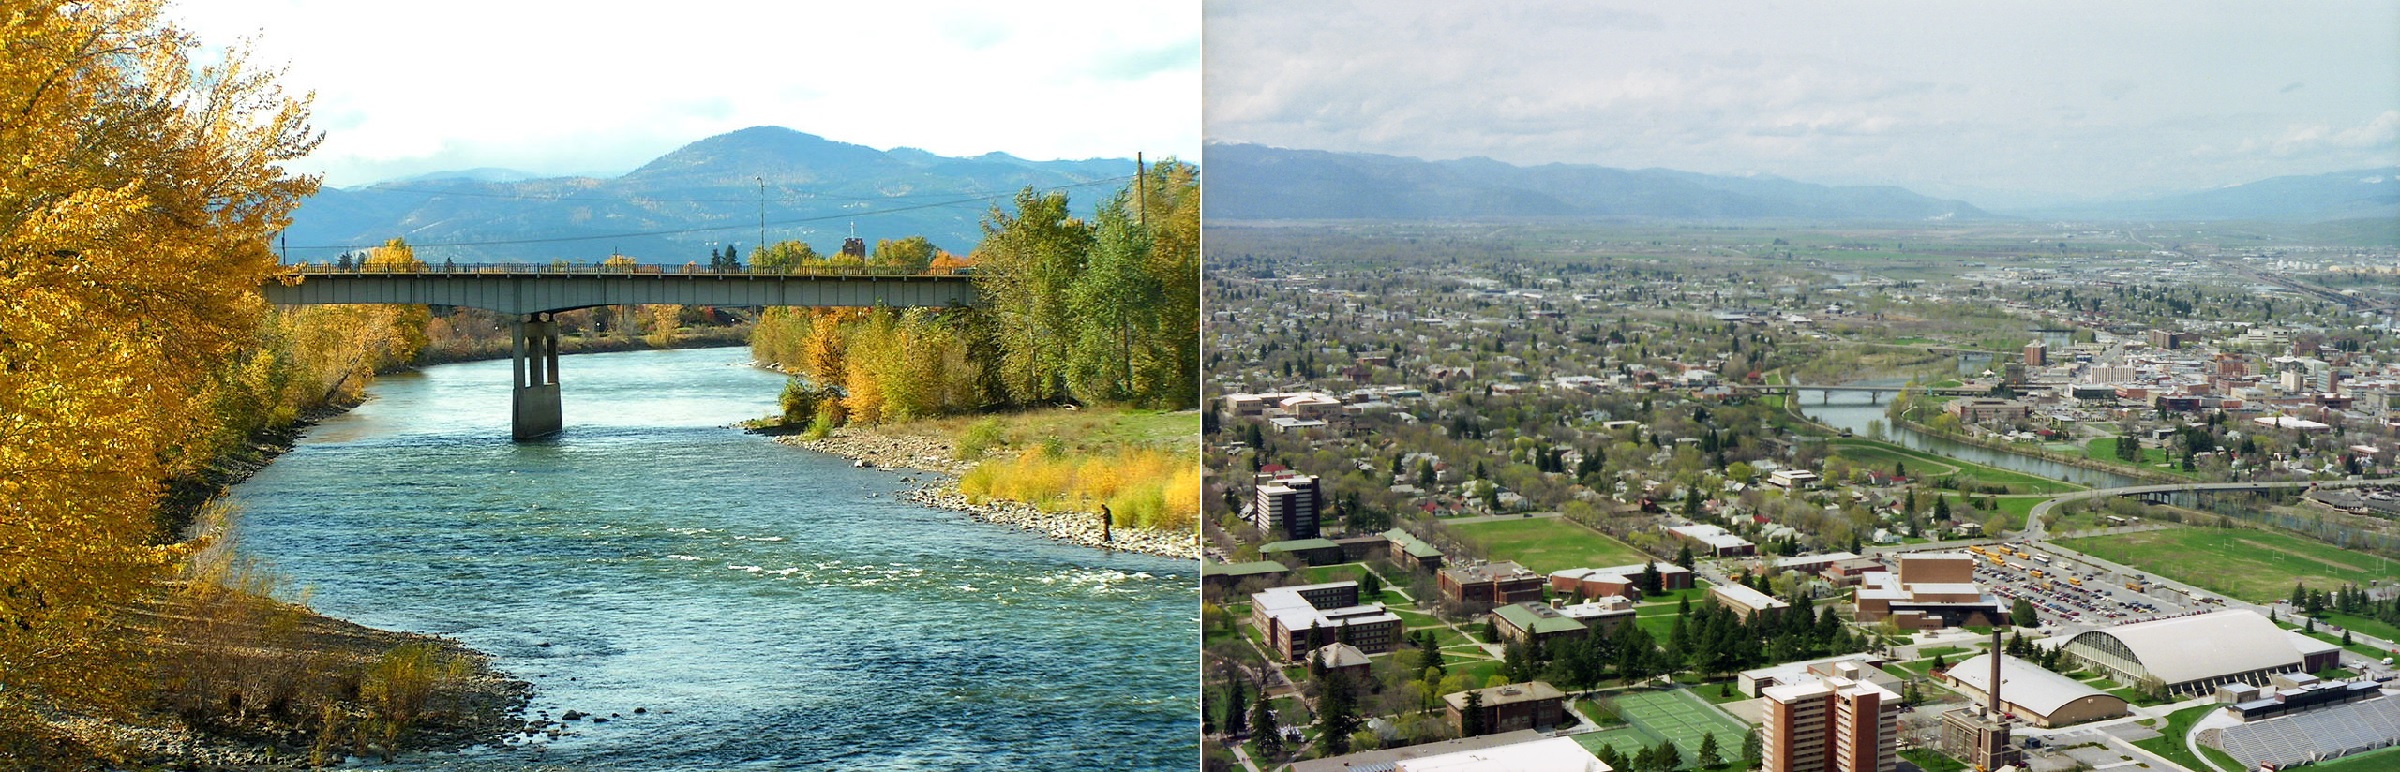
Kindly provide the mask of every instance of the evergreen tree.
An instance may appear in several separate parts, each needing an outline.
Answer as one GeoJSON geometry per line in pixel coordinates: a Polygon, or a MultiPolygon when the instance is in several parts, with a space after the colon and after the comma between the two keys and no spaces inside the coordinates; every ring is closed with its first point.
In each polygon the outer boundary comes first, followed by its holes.
{"type": "Polygon", "coordinates": [[[1756,765],[1762,757],[1762,739],[1758,731],[1754,729],[1745,734],[1742,750],[1742,757],[1745,763],[1751,765],[1756,765]]]}
{"type": "Polygon", "coordinates": [[[1654,560],[1644,563],[1644,568],[1639,577],[1641,591],[1645,594],[1654,595],[1662,592],[1662,577],[1654,560]]]}
{"type": "Polygon", "coordinates": [[[1661,772],[1670,772],[1683,764],[1683,758],[1680,749],[1670,740],[1662,740],[1661,744],[1657,753],[1657,769],[1661,772]]]}
{"type": "Polygon", "coordinates": [[[1362,598],[1369,602],[1373,602],[1380,599],[1383,587],[1382,581],[1379,575],[1372,571],[1364,571],[1360,578],[1360,593],[1362,598]]]}
{"type": "Polygon", "coordinates": [[[1279,758],[1283,752],[1282,738],[1263,694],[1261,699],[1254,703],[1250,718],[1252,740],[1262,755],[1272,759],[1279,758]]]}
{"type": "Polygon", "coordinates": [[[1683,543],[1680,548],[1676,559],[1675,564],[1688,570],[1694,568],[1694,555],[1689,543],[1683,543]]]}
{"type": "Polygon", "coordinates": [[[1485,733],[1482,705],[1480,690],[1469,690],[1465,697],[1462,712],[1461,737],[1474,737],[1485,733]]]}
{"type": "Polygon", "coordinates": [[[1350,748],[1350,735],[1359,724],[1351,688],[1346,677],[1339,672],[1330,672],[1320,679],[1321,684],[1317,723],[1320,739],[1328,756],[1348,753],[1350,748]]]}
{"type": "Polygon", "coordinates": [[[1242,679],[1238,677],[1228,680],[1225,712],[1221,723],[1228,735],[1241,735],[1245,733],[1246,726],[1244,720],[1245,696],[1242,686],[1242,679]]]}
{"type": "Polygon", "coordinates": [[[1698,765],[1704,768],[1717,766],[1723,762],[1721,754],[1722,750],[1715,734],[1711,731],[1705,734],[1698,749],[1695,760],[1698,765]]]}

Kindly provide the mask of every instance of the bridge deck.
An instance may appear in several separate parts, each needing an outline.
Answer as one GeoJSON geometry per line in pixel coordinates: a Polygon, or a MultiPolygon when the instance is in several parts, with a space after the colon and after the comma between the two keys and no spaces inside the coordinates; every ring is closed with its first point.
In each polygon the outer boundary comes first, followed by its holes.
{"type": "Polygon", "coordinates": [[[648,266],[567,266],[518,264],[504,265],[447,266],[435,271],[386,271],[308,267],[263,287],[267,301],[278,304],[414,304],[467,306],[520,315],[606,305],[671,304],[726,306],[760,306],[941,307],[979,303],[973,276],[908,273],[876,268],[825,269],[802,273],[765,273],[648,266]]]}

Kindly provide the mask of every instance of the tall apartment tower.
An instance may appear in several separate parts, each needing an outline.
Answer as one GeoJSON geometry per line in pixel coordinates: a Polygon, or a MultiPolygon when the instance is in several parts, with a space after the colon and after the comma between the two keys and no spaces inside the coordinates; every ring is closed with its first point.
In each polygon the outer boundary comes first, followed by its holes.
{"type": "Polygon", "coordinates": [[[2022,360],[2025,365],[2035,367],[2047,366],[2048,362],[2047,351],[2048,347],[2045,341],[2037,339],[2028,343],[2024,348],[2022,354],[2022,360]]]}
{"type": "Polygon", "coordinates": [[[1893,772],[1897,763],[1898,716],[1902,709],[1900,695],[1870,682],[1835,676],[1820,676],[1815,680],[1771,687],[1761,691],[1766,698],[1765,718],[1761,727],[1763,769],[1772,772],[1893,772]]]}
{"type": "Polygon", "coordinates": [[[1291,539],[1309,539],[1319,537],[1319,514],[1323,507],[1323,495],[1318,477],[1308,475],[1287,474],[1274,476],[1262,476],[1256,480],[1254,499],[1249,518],[1253,525],[1270,533],[1280,529],[1291,539]]]}

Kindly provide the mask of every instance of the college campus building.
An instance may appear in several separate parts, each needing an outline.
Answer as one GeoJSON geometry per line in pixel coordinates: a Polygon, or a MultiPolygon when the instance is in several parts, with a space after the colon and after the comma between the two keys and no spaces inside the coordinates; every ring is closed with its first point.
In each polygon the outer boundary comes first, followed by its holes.
{"type": "Polygon", "coordinates": [[[2189,695],[2206,694],[2229,682],[2263,686],[2273,674],[2315,672],[2337,666],[2340,649],[2283,630],[2265,617],[2247,609],[2228,609],[2200,615],[2169,618],[2078,633],[2064,645],[2067,657],[2104,672],[2121,684],[2138,685],[2154,679],[2169,692],[2189,695]]]}
{"type": "Polygon", "coordinates": [[[1756,544],[1733,534],[1720,526],[1701,524],[1669,527],[1668,532],[1693,545],[1698,552],[1714,557],[1740,557],[1755,556],[1756,544]]]}
{"type": "Polygon", "coordinates": [[[1745,620],[1760,614],[1777,613],[1790,607],[1790,603],[1747,586],[1737,584],[1711,585],[1709,594],[1718,603],[1745,620]]]}
{"type": "MultiPolygon", "coordinates": [[[[2128,715],[2129,711],[2126,700],[2094,688],[2082,682],[2012,657],[2001,655],[2001,698],[1999,707],[2003,712],[2037,727],[2048,728],[2128,715]]],[[[1989,702],[1992,654],[1985,653],[1960,662],[1941,675],[1941,682],[1978,703],[1989,702]]]]}
{"type": "MultiPolygon", "coordinates": [[[[1646,569],[1645,563],[1605,568],[1579,568],[1562,570],[1548,575],[1548,580],[1553,590],[1562,595],[1576,595],[1588,598],[1600,598],[1615,596],[1638,600],[1644,595],[1637,583],[1646,569]]],[[[1654,567],[1660,577],[1661,591],[1688,589],[1693,586],[1693,571],[1671,563],[1659,561],[1646,565],[1654,567]]]]}
{"type": "Polygon", "coordinates": [[[1246,515],[1251,524],[1270,534],[1279,532],[1295,540],[1313,539],[1319,536],[1319,516],[1325,502],[1319,479],[1314,476],[1284,472],[1257,477],[1252,505],[1246,515]]]}
{"type": "Polygon", "coordinates": [[[1467,694],[1480,694],[1479,709],[1482,713],[1480,734],[1492,734],[1527,729],[1546,729],[1562,723],[1565,693],[1546,682],[1534,681],[1447,694],[1443,696],[1448,720],[1454,733],[1464,735],[1464,712],[1467,708],[1467,694]]]}
{"type": "Polygon", "coordinates": [[[1540,600],[1543,577],[1512,561],[1499,561],[1488,563],[1447,568],[1438,572],[1441,594],[1449,601],[1462,603],[1487,603],[1496,605],[1540,600]]]}
{"type": "Polygon", "coordinates": [[[1382,653],[1395,648],[1402,634],[1403,621],[1379,603],[1359,604],[1357,582],[1344,582],[1272,588],[1252,595],[1253,621],[1266,640],[1268,647],[1287,661],[1304,661],[1309,652],[1334,643],[1346,643],[1365,653],[1382,653]]]}
{"type": "Polygon", "coordinates": [[[1503,640],[1516,643],[1534,641],[1546,644],[1561,638],[1582,638],[1589,634],[1613,631],[1617,625],[1630,621],[1636,616],[1632,603],[1624,598],[1614,596],[1585,603],[1563,606],[1546,605],[1539,602],[1526,602],[1497,606],[1492,613],[1492,622],[1503,640]]]}
{"type": "Polygon", "coordinates": [[[1896,573],[1866,573],[1859,575],[1860,584],[1854,595],[1854,616],[1860,623],[1874,623],[1888,618],[1901,630],[1924,630],[1963,626],[2008,626],[2007,606],[1995,596],[1987,594],[1974,580],[1975,557],[1965,553],[1902,554],[1896,573]]]}
{"type": "Polygon", "coordinates": [[[1880,660],[1876,655],[1860,653],[1809,661],[1788,663],[1745,671],[1738,674],[1736,686],[1740,692],[1751,697],[1760,697],[1764,689],[1780,685],[1815,681],[1818,677],[1833,676],[1869,683],[1897,692],[1903,685],[1902,680],[1879,668],[1880,660]]]}
{"type": "Polygon", "coordinates": [[[1772,772],[1892,772],[1897,764],[1898,718],[1902,709],[1900,695],[1876,684],[1839,677],[1818,677],[1803,682],[1774,686],[1762,690],[1764,713],[1761,725],[1762,769],[1772,772]]]}
{"type": "Polygon", "coordinates": [[[1230,590],[1247,581],[1255,580],[1268,584],[1279,583],[1291,569],[1281,563],[1269,560],[1224,564],[1203,562],[1200,571],[1202,586],[1230,590]]]}

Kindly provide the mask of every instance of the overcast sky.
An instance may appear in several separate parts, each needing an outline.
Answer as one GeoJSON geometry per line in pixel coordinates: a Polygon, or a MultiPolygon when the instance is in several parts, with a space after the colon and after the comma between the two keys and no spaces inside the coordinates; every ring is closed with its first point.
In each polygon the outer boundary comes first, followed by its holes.
{"type": "Polygon", "coordinates": [[[1196,0],[1054,0],[1025,4],[922,0],[873,0],[830,3],[722,0],[684,4],[499,0],[415,0],[403,3],[284,0],[177,0],[168,11],[212,46],[255,35],[255,62],[285,65],[287,89],[316,92],[314,123],[328,138],[301,170],[326,173],[329,185],[349,186],[431,171],[502,167],[550,174],[622,173],[688,142],[748,126],[775,125],[881,149],[907,145],[946,155],[977,155],[997,151],[1037,160],[1176,155],[1196,160],[1199,150],[1200,11],[1196,0]]]}
{"type": "Polygon", "coordinates": [[[2033,2],[1531,2],[1206,0],[1204,115],[1207,140],[1441,158],[1487,156],[1518,164],[1559,162],[1726,173],[1768,173],[1812,182],[1898,185],[2005,206],[2013,191],[2077,198],[2214,187],[2285,175],[2400,165],[2400,2],[2033,2]]]}

